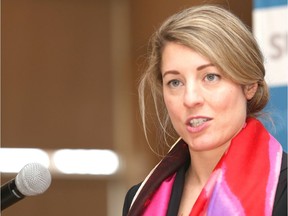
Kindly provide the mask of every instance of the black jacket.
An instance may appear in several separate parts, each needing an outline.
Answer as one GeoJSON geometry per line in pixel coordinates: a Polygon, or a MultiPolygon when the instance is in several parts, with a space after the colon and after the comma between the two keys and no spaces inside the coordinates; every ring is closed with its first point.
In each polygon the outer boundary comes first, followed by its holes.
{"type": "MultiPolygon", "coordinates": [[[[287,153],[283,152],[281,168],[276,194],[274,202],[273,211],[272,216],[287,216],[287,153]]],[[[186,167],[183,167],[177,174],[172,191],[171,197],[168,209],[167,216],[177,216],[178,210],[180,203],[185,177],[186,167]]],[[[127,216],[132,200],[141,184],[141,183],[134,186],[127,192],[124,203],[123,209],[122,216],[127,216]]]]}

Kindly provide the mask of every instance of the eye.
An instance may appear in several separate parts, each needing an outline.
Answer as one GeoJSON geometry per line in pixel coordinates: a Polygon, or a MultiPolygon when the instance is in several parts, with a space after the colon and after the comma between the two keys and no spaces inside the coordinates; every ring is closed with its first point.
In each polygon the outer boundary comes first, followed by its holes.
{"type": "Polygon", "coordinates": [[[181,82],[178,80],[174,79],[168,82],[168,86],[172,87],[170,88],[175,88],[181,85],[181,82]]]}
{"type": "Polygon", "coordinates": [[[204,79],[206,80],[204,81],[212,82],[216,81],[220,79],[220,75],[216,74],[214,74],[210,73],[212,74],[207,74],[204,79]]]}

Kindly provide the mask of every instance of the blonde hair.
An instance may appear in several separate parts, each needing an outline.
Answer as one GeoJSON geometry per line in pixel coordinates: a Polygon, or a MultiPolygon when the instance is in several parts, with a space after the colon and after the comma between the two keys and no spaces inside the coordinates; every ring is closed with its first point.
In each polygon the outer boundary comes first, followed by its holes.
{"type": "Polygon", "coordinates": [[[148,66],[141,79],[138,90],[139,94],[140,110],[145,134],[147,139],[147,125],[146,100],[145,96],[148,90],[151,96],[158,121],[164,140],[168,136],[175,136],[176,135],[169,118],[163,99],[162,91],[161,60],[163,48],[167,42],[175,42],[187,46],[207,58],[223,72],[224,76],[243,86],[243,87],[254,83],[258,83],[258,88],[256,93],[252,99],[247,102],[247,116],[257,116],[266,105],[269,97],[268,88],[264,79],[265,71],[263,64],[263,56],[250,30],[244,25],[242,21],[233,14],[227,10],[218,6],[208,5],[203,5],[186,9],[168,18],[152,36],[150,42],[150,47],[148,58],[148,66]]]}

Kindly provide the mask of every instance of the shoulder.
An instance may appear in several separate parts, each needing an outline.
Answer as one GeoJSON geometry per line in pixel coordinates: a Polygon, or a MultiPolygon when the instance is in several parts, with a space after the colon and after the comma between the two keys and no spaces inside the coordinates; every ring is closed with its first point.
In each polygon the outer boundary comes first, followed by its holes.
{"type": "Polygon", "coordinates": [[[283,152],[282,159],[281,168],[279,178],[278,186],[281,185],[285,186],[286,191],[287,189],[287,153],[283,152]]]}
{"type": "Polygon", "coordinates": [[[287,214],[287,153],[283,152],[281,168],[279,178],[278,184],[276,192],[275,200],[274,202],[273,215],[282,216],[283,214],[283,216],[287,214]]]}
{"type": "Polygon", "coordinates": [[[122,215],[125,216],[127,215],[133,199],[141,184],[140,182],[139,184],[135,185],[129,189],[127,193],[126,194],[123,207],[122,215]]]}

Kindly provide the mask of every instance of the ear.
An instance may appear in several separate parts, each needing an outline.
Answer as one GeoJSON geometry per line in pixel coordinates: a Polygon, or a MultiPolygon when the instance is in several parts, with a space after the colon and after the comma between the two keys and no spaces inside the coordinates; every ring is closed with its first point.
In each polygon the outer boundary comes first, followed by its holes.
{"type": "Polygon", "coordinates": [[[244,88],[244,93],[246,97],[247,101],[248,100],[252,99],[256,92],[258,88],[258,83],[252,83],[254,84],[246,85],[244,88]]]}

